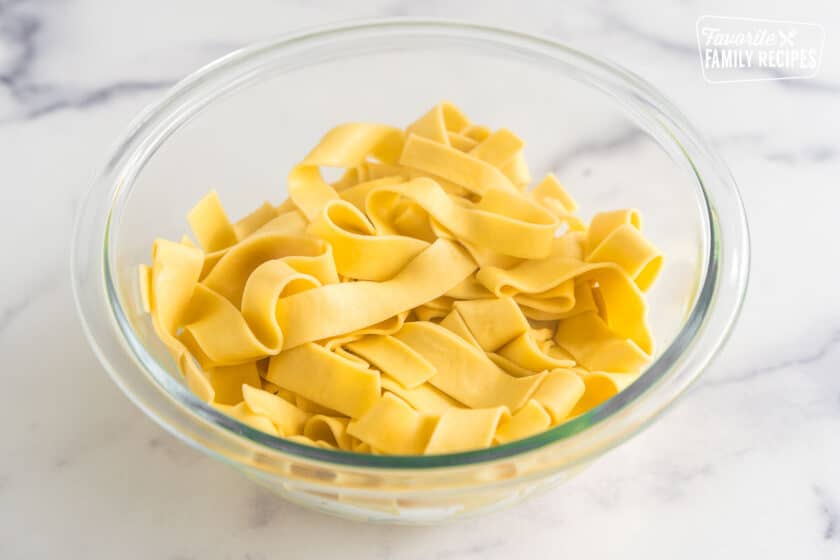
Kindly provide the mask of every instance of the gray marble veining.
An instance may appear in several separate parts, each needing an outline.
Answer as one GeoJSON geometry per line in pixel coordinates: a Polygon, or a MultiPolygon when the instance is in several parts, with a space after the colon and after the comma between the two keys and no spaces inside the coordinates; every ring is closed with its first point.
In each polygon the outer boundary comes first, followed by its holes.
{"type": "MultiPolygon", "coordinates": [[[[89,558],[250,559],[323,557],[340,552],[345,558],[484,559],[517,557],[644,558],[840,558],[840,299],[836,245],[840,136],[839,3],[811,0],[784,7],[756,0],[737,1],[737,9],[724,0],[651,2],[410,2],[406,1],[254,2],[103,2],[92,0],[0,0],[0,221],[3,225],[5,267],[0,279],[0,354],[4,359],[4,406],[0,408],[0,558],[89,558]],[[438,528],[373,527],[325,517],[272,498],[230,470],[178,442],[145,417],[112,384],[84,340],[71,301],[67,265],[72,209],[116,138],[135,114],[184,74],[233,48],[305,26],[374,15],[441,16],[507,26],[550,36],[624,65],[657,85],[683,109],[728,160],[745,200],[754,239],[752,282],[742,318],[728,346],[697,385],[664,418],[563,487],[499,513],[438,528]],[[815,79],[711,85],[699,75],[694,24],[699,15],[734,12],[751,17],[822,21],[827,33],[822,70],[815,79]]],[[[552,161],[558,172],[578,158],[629,148],[638,138],[621,133],[608,142],[583,144],[552,161]]]]}

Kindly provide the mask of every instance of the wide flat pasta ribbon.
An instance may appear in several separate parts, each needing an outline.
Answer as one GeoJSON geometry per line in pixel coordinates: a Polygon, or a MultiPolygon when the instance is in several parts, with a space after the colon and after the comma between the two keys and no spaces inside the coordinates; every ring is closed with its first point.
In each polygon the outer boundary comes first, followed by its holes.
{"type": "Polygon", "coordinates": [[[545,293],[572,279],[588,280],[597,283],[605,308],[607,326],[618,334],[633,341],[648,355],[652,350],[652,339],[646,323],[646,306],[643,294],[632,280],[619,266],[613,263],[591,263],[564,256],[558,256],[539,260],[528,260],[508,270],[492,267],[483,267],[476,275],[477,280],[492,292],[498,295],[515,296],[521,293],[530,294],[545,293]]]}
{"type": "Polygon", "coordinates": [[[550,173],[539,183],[534,187],[530,193],[533,198],[557,216],[560,222],[564,223],[573,231],[585,231],[587,226],[576,216],[577,204],[568,192],[562,186],[554,175],[550,173]]]}
{"type": "MultiPolygon", "coordinates": [[[[323,265],[318,268],[321,281],[332,283],[339,281],[332,263],[331,246],[321,240],[307,237],[286,235],[270,232],[251,236],[227,251],[202,281],[205,286],[229,300],[237,308],[241,303],[242,295],[247,281],[257,267],[266,261],[294,256],[301,262],[305,262],[300,257],[321,258],[323,265]]],[[[314,272],[313,269],[306,272],[314,272]]]]}
{"type": "Polygon", "coordinates": [[[521,409],[516,414],[502,419],[495,434],[494,440],[498,443],[503,444],[530,436],[543,431],[551,426],[551,417],[544,407],[534,400],[531,400],[521,409]]]}
{"type": "Polygon", "coordinates": [[[299,272],[283,259],[267,261],[258,266],[249,277],[243,291],[241,310],[242,315],[251,330],[258,339],[264,342],[267,347],[279,350],[284,346],[283,332],[277,319],[276,303],[281,297],[316,288],[321,285],[316,277],[299,272]]]}
{"type": "Polygon", "coordinates": [[[463,130],[470,125],[469,120],[456,106],[448,102],[442,102],[431,109],[416,121],[406,128],[407,135],[414,134],[445,145],[450,145],[450,135],[463,130]]]}
{"type": "Polygon", "coordinates": [[[307,342],[346,334],[389,319],[451,289],[476,268],[471,260],[451,242],[440,240],[423,252],[390,281],[381,283],[367,282],[342,283],[320,286],[314,277],[298,273],[281,260],[267,261],[251,272],[246,289],[250,297],[242,302],[242,314],[228,299],[201,284],[196,286],[189,307],[191,315],[184,327],[195,352],[212,364],[234,364],[278,353],[282,349],[291,348],[307,342]],[[395,292],[402,297],[382,297],[395,292]],[[444,266],[447,273],[438,273],[437,269],[444,266]],[[332,313],[332,321],[324,321],[332,313]]]}
{"type": "Polygon", "coordinates": [[[302,434],[306,423],[312,415],[301,410],[287,401],[266,391],[244,384],[241,389],[244,401],[253,412],[264,416],[272,422],[280,435],[287,436],[302,434]]]}
{"type": "Polygon", "coordinates": [[[278,354],[271,358],[266,378],[273,383],[352,418],[357,418],[375,403],[380,394],[379,373],[361,366],[356,363],[341,357],[317,344],[308,343],[278,354]]]}
{"type": "Polygon", "coordinates": [[[530,326],[526,319],[514,301],[510,298],[492,298],[455,302],[454,309],[460,316],[470,333],[470,337],[484,350],[488,352],[495,351],[529,330],[530,326]]]}
{"type": "Polygon", "coordinates": [[[441,415],[423,453],[428,454],[452,453],[465,451],[479,447],[489,447],[495,437],[500,421],[509,414],[504,406],[490,408],[464,409],[449,409],[441,415]]]}
{"type": "Polygon", "coordinates": [[[290,172],[288,180],[290,198],[309,221],[316,217],[328,201],[337,199],[338,195],[334,188],[323,180],[319,168],[323,166],[345,168],[352,168],[358,166],[368,157],[374,157],[386,163],[395,162],[402,148],[403,142],[403,131],[397,128],[381,125],[361,123],[349,123],[334,128],[324,136],[316,147],[290,172]]]}
{"type": "Polygon", "coordinates": [[[235,223],[231,223],[223,209],[216,191],[212,191],[192,209],[188,216],[188,221],[194,233],[205,251],[211,253],[224,250],[250,235],[278,216],[277,209],[267,202],[235,223]]]}
{"type": "Polygon", "coordinates": [[[424,383],[436,373],[436,368],[421,355],[393,336],[370,335],[344,345],[347,349],[363,358],[395,379],[408,389],[414,388],[424,383]]]}
{"type": "Polygon", "coordinates": [[[588,369],[613,372],[636,373],[650,360],[650,356],[633,341],[617,336],[595,312],[589,312],[561,321],[558,325],[555,337],[557,344],[574,356],[576,361],[588,369]]]}
{"type": "Polygon", "coordinates": [[[507,129],[502,128],[492,133],[468,152],[473,156],[490,164],[499,169],[502,169],[516,157],[522,150],[524,146],[524,142],[517,136],[507,129]]]}
{"type": "Polygon", "coordinates": [[[411,389],[407,389],[400,383],[383,374],[381,377],[381,382],[383,390],[398,396],[408,403],[416,410],[432,414],[438,415],[450,408],[464,408],[465,406],[433,386],[427,382],[411,389]]]}
{"type": "Polygon", "coordinates": [[[506,372],[516,377],[525,377],[547,370],[575,366],[575,361],[556,357],[544,352],[534,337],[534,331],[518,306],[512,298],[491,298],[454,302],[454,309],[443,318],[439,325],[459,335],[463,339],[486,352],[489,359],[506,372]]]}
{"type": "Polygon", "coordinates": [[[479,350],[443,327],[427,322],[406,323],[394,336],[418,352],[436,368],[436,374],[430,378],[428,382],[456,400],[473,408],[482,408],[504,406],[513,412],[521,408],[537,388],[542,378],[541,373],[525,378],[515,378],[502,371],[479,350]]]}
{"type": "Polygon", "coordinates": [[[212,403],[216,409],[257,430],[276,436],[280,435],[273,423],[266,417],[250,410],[247,404],[243,401],[235,405],[228,405],[217,403],[212,403]]]}
{"type": "Polygon", "coordinates": [[[575,369],[585,386],[584,394],[570,414],[572,418],[588,411],[605,402],[627,387],[639,377],[635,374],[617,373],[611,373],[595,371],[591,372],[581,369],[575,369]]]}
{"type": "Polygon", "coordinates": [[[421,253],[398,274],[388,281],[378,283],[363,281],[329,285],[299,293],[279,300],[277,304],[278,321],[284,333],[287,348],[292,348],[309,341],[318,340],[350,332],[384,320],[401,312],[409,310],[444,293],[464,280],[476,267],[471,258],[454,243],[444,240],[438,240],[421,253]]]}
{"type": "Polygon", "coordinates": [[[207,378],[214,390],[214,402],[222,404],[235,405],[243,401],[246,387],[259,389],[262,385],[260,377],[254,362],[247,362],[239,365],[212,367],[207,369],[207,378]]]}
{"type": "Polygon", "coordinates": [[[639,211],[619,210],[596,214],[587,226],[577,215],[577,204],[552,173],[529,191],[530,173],[523,154],[524,142],[508,129],[473,124],[453,104],[441,103],[403,130],[379,124],[352,123],[334,127],[289,175],[289,198],[277,206],[267,202],[236,222],[230,220],[213,190],[189,214],[188,221],[201,249],[185,235],[180,243],[156,240],[150,265],[139,268],[140,303],[194,394],[252,428],[308,445],[360,453],[419,454],[451,453],[503,444],[535,434],[599,406],[635,380],[652,355],[644,295],[662,267],[662,254],[642,235],[639,211]],[[330,185],[321,176],[320,167],[342,168],[345,173],[330,185]]]}
{"type": "Polygon", "coordinates": [[[401,165],[441,178],[464,188],[471,193],[482,195],[491,189],[513,192],[517,191],[509,179],[499,170],[483,160],[452,147],[415,135],[408,135],[399,161],[401,165]]]}
{"type": "Polygon", "coordinates": [[[457,203],[437,184],[429,178],[418,178],[403,184],[379,187],[368,194],[366,206],[368,215],[378,231],[391,234],[396,233],[389,210],[403,197],[420,206],[433,218],[457,238],[508,255],[525,258],[544,258],[550,254],[553,236],[557,223],[552,215],[518,196],[493,190],[487,192],[480,203],[471,208],[457,203]],[[507,208],[509,214],[499,213],[503,207],[507,208]]]}
{"type": "Polygon", "coordinates": [[[149,307],[155,332],[171,353],[179,370],[184,374],[189,388],[201,398],[209,402],[215,398],[215,391],[206,373],[197,366],[187,347],[175,336],[187,312],[190,300],[201,273],[203,264],[201,252],[194,247],[157,238],[153,245],[152,254],[152,267],[141,268],[141,288],[144,292],[142,298],[149,307]]]}
{"type": "Polygon", "coordinates": [[[412,259],[429,246],[427,242],[417,239],[400,235],[377,235],[376,230],[364,214],[349,202],[342,200],[334,200],[326,204],[320,216],[315,219],[306,231],[330,243],[333,251],[336,270],[345,277],[364,280],[383,281],[391,278],[406,266],[412,259]]]}
{"type": "Polygon", "coordinates": [[[647,290],[656,278],[663,262],[663,257],[656,247],[643,236],[640,230],[641,224],[638,212],[631,210],[624,210],[598,214],[593,219],[588,233],[586,260],[590,262],[605,262],[614,263],[623,269],[636,283],[642,291],[647,290]]]}
{"type": "Polygon", "coordinates": [[[222,207],[216,192],[212,191],[207,195],[189,212],[187,219],[197,239],[206,252],[211,252],[224,249],[236,243],[238,239],[234,229],[222,207]]]}
{"type": "Polygon", "coordinates": [[[373,448],[389,454],[422,454],[425,449],[438,421],[438,417],[420,412],[409,406],[406,402],[387,391],[382,398],[360,419],[352,421],[348,427],[348,432],[373,448]]]}

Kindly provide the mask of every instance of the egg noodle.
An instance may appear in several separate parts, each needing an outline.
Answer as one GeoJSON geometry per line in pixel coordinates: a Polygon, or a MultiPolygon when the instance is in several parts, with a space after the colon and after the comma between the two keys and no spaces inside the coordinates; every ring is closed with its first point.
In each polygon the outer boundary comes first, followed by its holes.
{"type": "Polygon", "coordinates": [[[179,242],[155,240],[151,266],[140,265],[140,290],[157,334],[171,352],[192,391],[218,409],[260,431],[320,447],[381,454],[440,454],[488,447],[536,434],[599,405],[633,382],[650,359],[652,350],[644,294],[657,276],[663,257],[641,233],[639,213],[631,209],[599,213],[586,225],[576,216],[576,203],[552,174],[527,191],[530,180],[521,140],[509,130],[473,125],[454,105],[442,102],[404,130],[379,124],[350,123],[332,129],[288,177],[289,199],[278,206],[267,203],[237,222],[230,222],[215,192],[208,193],[187,216],[199,248],[187,236],[179,242]],[[343,168],[344,175],[333,184],[323,180],[321,167],[343,168]]]}

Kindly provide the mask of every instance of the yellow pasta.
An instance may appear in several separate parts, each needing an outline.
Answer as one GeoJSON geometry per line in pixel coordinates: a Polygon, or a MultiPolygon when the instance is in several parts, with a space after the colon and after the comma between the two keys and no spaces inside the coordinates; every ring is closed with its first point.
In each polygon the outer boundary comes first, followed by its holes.
{"type": "Polygon", "coordinates": [[[597,213],[588,224],[579,218],[575,201],[552,173],[532,186],[522,139],[506,128],[493,129],[471,122],[456,106],[443,102],[403,129],[381,124],[351,123],[334,127],[288,175],[289,198],[278,205],[266,202],[238,221],[231,221],[213,190],[190,211],[187,218],[198,246],[185,236],[180,242],[155,240],[151,265],[139,265],[140,302],[191,390],[204,401],[250,427],[301,444],[360,453],[415,455],[460,452],[503,444],[537,434],[603,404],[638,378],[653,353],[645,296],[663,265],[662,255],[642,233],[640,212],[630,209],[597,213]],[[341,178],[329,184],[321,174],[321,167],[341,168],[341,178]]]}
{"type": "Polygon", "coordinates": [[[493,440],[501,420],[509,413],[505,407],[493,408],[457,409],[449,409],[441,415],[424,450],[425,454],[437,454],[466,451],[474,448],[489,447],[493,440]]]}
{"type": "Polygon", "coordinates": [[[347,349],[365,359],[385,373],[390,375],[405,387],[410,389],[418,386],[429,380],[436,372],[436,368],[420,354],[393,336],[381,335],[370,335],[344,345],[347,349]]]}
{"type": "Polygon", "coordinates": [[[539,402],[531,400],[521,409],[513,415],[504,418],[498,428],[495,432],[494,436],[496,443],[505,443],[526,437],[541,432],[550,427],[551,423],[551,416],[539,402]]]}
{"type": "Polygon", "coordinates": [[[386,392],[366,415],[359,419],[352,421],[348,427],[349,433],[381,452],[395,454],[422,454],[437,424],[437,417],[414,409],[407,403],[390,392],[386,392]]]}

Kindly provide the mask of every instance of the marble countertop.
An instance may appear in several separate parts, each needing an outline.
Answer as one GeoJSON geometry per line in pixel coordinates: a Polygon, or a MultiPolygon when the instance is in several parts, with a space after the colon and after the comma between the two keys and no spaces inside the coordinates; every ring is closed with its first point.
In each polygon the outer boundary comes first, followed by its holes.
{"type": "Polygon", "coordinates": [[[277,2],[34,0],[0,2],[0,219],[5,267],[0,275],[0,350],[4,365],[0,414],[0,558],[83,558],[250,559],[322,557],[339,551],[346,558],[508,558],[514,556],[573,558],[840,558],[840,268],[836,237],[840,199],[840,2],[802,0],[787,7],[757,0],[640,2],[414,2],[405,0],[277,2]],[[368,526],[311,513],[278,500],[229,469],[176,441],[134,407],[107,377],[83,337],[69,291],[68,248],[75,207],[114,142],[133,116],[184,74],[234,48],[304,26],[360,17],[409,15],[469,19],[544,34],[625,65],[651,81],[682,108],[723,154],[739,183],[751,225],[753,245],[752,281],[743,315],[726,350],[676,408],[636,438],[612,452],[567,485],[499,513],[436,528],[368,526]],[[704,13],[822,22],[827,44],[820,75],[810,80],[710,84],[701,79],[694,24],[704,13]]]}

